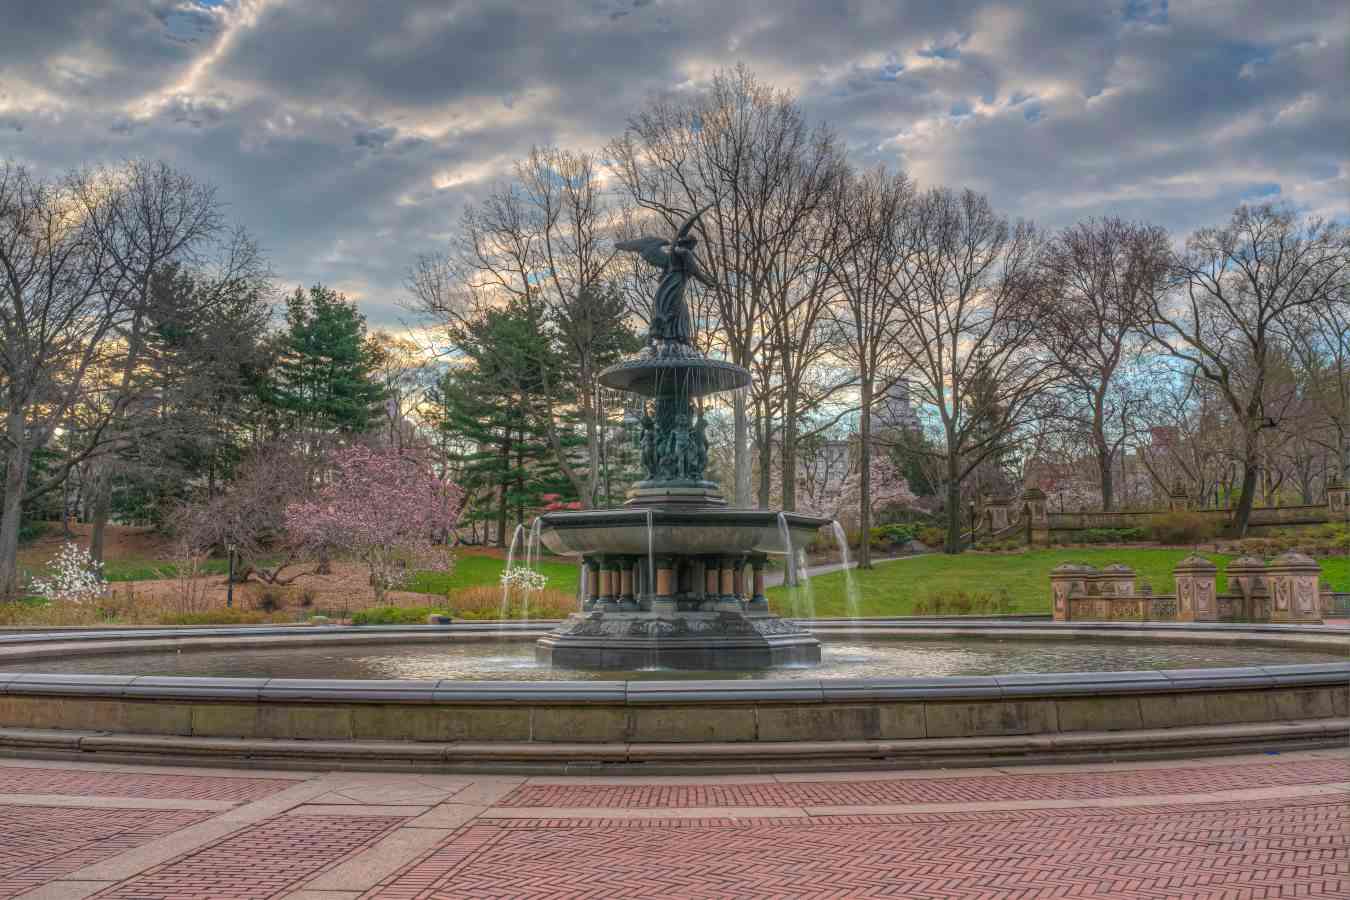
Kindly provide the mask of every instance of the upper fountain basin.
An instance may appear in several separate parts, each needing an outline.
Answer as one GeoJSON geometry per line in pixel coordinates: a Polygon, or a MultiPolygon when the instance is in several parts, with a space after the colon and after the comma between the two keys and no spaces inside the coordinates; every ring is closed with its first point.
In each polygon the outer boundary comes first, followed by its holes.
{"type": "MultiPolygon", "coordinates": [[[[648,531],[648,510],[607,509],[545,513],[540,516],[540,539],[549,550],[560,555],[607,554],[646,555],[651,545],[658,555],[738,555],[746,553],[783,554],[785,550],[778,512],[769,510],[716,508],[689,510],[650,508],[652,530],[650,546],[648,531]]],[[[804,549],[814,538],[819,528],[830,523],[830,519],[793,513],[782,513],[794,552],[804,549]]]]}
{"type": "Polygon", "coordinates": [[[751,381],[750,373],[742,367],[725,361],[709,359],[686,347],[677,348],[686,352],[676,352],[667,347],[655,353],[651,348],[638,355],[625,359],[604,370],[598,378],[602,385],[619,390],[651,397],[681,393],[693,397],[746,387],[751,381]]]}

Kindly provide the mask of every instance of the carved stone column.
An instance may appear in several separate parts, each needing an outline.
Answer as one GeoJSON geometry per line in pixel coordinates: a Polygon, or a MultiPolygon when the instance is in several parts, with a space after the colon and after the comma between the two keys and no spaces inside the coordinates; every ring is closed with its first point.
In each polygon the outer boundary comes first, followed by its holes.
{"type": "Polygon", "coordinates": [[[1053,568],[1050,574],[1052,597],[1052,613],[1055,621],[1068,621],[1074,618],[1072,600],[1074,596],[1085,595],[1087,591],[1087,579],[1098,574],[1094,567],[1067,563],[1063,563],[1053,568]]]}
{"type": "Polygon", "coordinates": [[[652,612],[659,615],[670,616],[676,612],[676,605],[674,597],[674,583],[673,560],[669,557],[657,557],[656,562],[656,587],[652,601],[652,612]]]}
{"type": "Polygon", "coordinates": [[[720,580],[720,594],[717,609],[727,611],[739,611],[741,607],[736,594],[736,557],[724,557],[719,560],[720,580]]]}
{"type": "Polygon", "coordinates": [[[1193,553],[1180,561],[1174,570],[1177,589],[1178,621],[1192,622],[1218,621],[1217,584],[1217,567],[1209,560],[1193,553]]]}
{"type": "Polygon", "coordinates": [[[1327,497],[1328,517],[1329,521],[1337,521],[1350,519],[1350,488],[1340,476],[1333,476],[1327,487],[1327,497]]]}
{"type": "Polygon", "coordinates": [[[620,565],[620,579],[619,598],[622,605],[635,605],[634,578],[634,567],[629,561],[620,565]]]}
{"type": "Polygon", "coordinates": [[[998,532],[1007,528],[1009,524],[1009,509],[1010,499],[1000,494],[987,497],[986,506],[991,532],[998,532]]]}
{"type": "Polygon", "coordinates": [[[1320,567],[1312,558],[1294,551],[1289,551],[1273,559],[1267,568],[1267,577],[1271,599],[1270,622],[1317,622],[1321,620],[1319,589],[1320,567]]]}
{"type": "Polygon", "coordinates": [[[614,611],[617,607],[617,599],[616,588],[613,577],[614,573],[611,561],[602,558],[599,562],[599,570],[598,577],[599,587],[598,606],[607,611],[614,611]]]}
{"type": "Polygon", "coordinates": [[[704,559],[705,583],[703,609],[712,609],[720,599],[720,561],[715,558],[704,559]]]}
{"type": "Polygon", "coordinates": [[[600,594],[600,564],[594,557],[587,557],[584,562],[587,572],[587,587],[585,601],[585,608],[589,610],[597,605],[600,594]]]}
{"type": "Polygon", "coordinates": [[[1267,569],[1265,562],[1261,558],[1244,555],[1228,563],[1226,570],[1229,592],[1240,599],[1237,617],[1252,620],[1269,620],[1269,590],[1266,577],[1267,569]]]}
{"type": "Polygon", "coordinates": [[[753,610],[766,611],[768,607],[767,598],[764,592],[764,570],[766,561],[763,556],[758,555],[751,558],[750,563],[752,570],[752,584],[750,600],[750,605],[753,610]]]}
{"type": "Polygon", "coordinates": [[[1024,516],[1027,520],[1028,536],[1029,543],[1044,546],[1050,544],[1050,535],[1046,494],[1035,486],[1025,489],[1023,494],[1024,504],[1024,516]]]}

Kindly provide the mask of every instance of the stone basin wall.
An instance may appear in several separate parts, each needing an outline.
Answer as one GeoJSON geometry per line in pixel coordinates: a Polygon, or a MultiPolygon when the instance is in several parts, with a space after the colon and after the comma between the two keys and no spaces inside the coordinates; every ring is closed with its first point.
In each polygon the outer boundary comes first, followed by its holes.
{"type": "MultiPolygon", "coordinates": [[[[1343,745],[1350,732],[1350,663],[1220,669],[942,678],[675,682],[472,682],[239,679],[0,673],[0,755],[268,766],[547,772],[667,772],[973,765],[1056,760],[1133,758],[1343,745]]],[[[1319,649],[1343,646],[1344,636],[1326,628],[1236,629],[1232,626],[1059,626],[1024,623],[1001,633],[1060,631],[1065,639],[1109,633],[1116,639],[1274,642],[1319,649]]]]}

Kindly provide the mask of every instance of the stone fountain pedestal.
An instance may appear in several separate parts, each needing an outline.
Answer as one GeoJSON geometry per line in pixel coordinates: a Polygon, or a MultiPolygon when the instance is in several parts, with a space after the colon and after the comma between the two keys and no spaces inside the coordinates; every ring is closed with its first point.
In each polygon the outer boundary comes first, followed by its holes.
{"type": "Polygon", "coordinates": [[[764,569],[770,557],[797,556],[830,520],[819,517],[728,507],[716,483],[705,479],[707,447],[703,417],[692,401],[706,394],[745,387],[751,380],[747,369],[704,357],[687,344],[654,341],[647,350],[600,373],[601,384],[652,398],[650,413],[645,405],[639,444],[648,477],[636,484],[623,508],[546,513],[538,518],[539,538],[553,553],[581,559],[585,570],[582,610],[537,643],[537,659],[561,667],[591,669],[671,668],[701,670],[742,670],[819,663],[820,641],[799,625],[770,613],[764,590],[764,569]]]}

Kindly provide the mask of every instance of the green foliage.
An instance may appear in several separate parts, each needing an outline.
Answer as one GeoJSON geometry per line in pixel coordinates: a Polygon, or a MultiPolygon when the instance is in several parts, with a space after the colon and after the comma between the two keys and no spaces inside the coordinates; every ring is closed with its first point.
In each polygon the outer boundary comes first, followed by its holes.
{"type": "Polygon", "coordinates": [[[298,288],[287,302],[287,329],[280,337],[277,358],[270,381],[265,387],[267,403],[276,411],[281,427],[324,432],[359,433],[369,430],[377,415],[383,392],[372,376],[379,358],[377,346],[367,338],[364,318],[344,295],[318,284],[306,291],[298,288]]]}
{"type": "Polygon", "coordinates": [[[899,429],[888,435],[891,442],[889,452],[894,463],[916,496],[922,497],[936,495],[937,489],[930,476],[930,468],[925,463],[935,451],[931,444],[921,431],[906,429],[899,429]]]}
{"type": "MultiPolygon", "coordinates": [[[[916,539],[922,527],[911,523],[889,523],[872,528],[870,532],[870,545],[873,550],[882,551],[889,551],[916,539]]],[[[861,533],[855,529],[847,535],[849,546],[855,548],[860,547],[861,539],[861,533]]],[[[830,541],[828,546],[832,547],[834,542],[830,541]]]]}
{"type": "Polygon", "coordinates": [[[924,526],[918,530],[918,540],[927,546],[932,549],[940,548],[944,545],[946,537],[946,529],[938,526],[924,526]]]}
{"type": "Polygon", "coordinates": [[[380,606],[358,611],[351,616],[352,625],[401,625],[426,624],[427,617],[433,614],[453,616],[453,611],[445,607],[412,607],[380,606]]]}
{"type": "Polygon", "coordinates": [[[1219,524],[1209,517],[1195,511],[1173,511],[1156,515],[1148,527],[1147,532],[1149,538],[1162,544],[1194,544],[1211,540],[1218,534],[1219,524]]]}
{"type": "Polygon", "coordinates": [[[1125,528],[1091,528],[1056,534],[1056,542],[1064,544],[1095,544],[1139,542],[1149,540],[1149,529],[1142,527],[1129,527],[1125,528]]]}
{"type": "Polygon", "coordinates": [[[49,529],[49,523],[38,521],[22,521],[19,528],[18,541],[20,545],[30,543],[42,537],[48,533],[49,529]]]}
{"type": "Polygon", "coordinates": [[[169,615],[161,618],[161,624],[168,626],[207,625],[241,625],[264,624],[274,621],[274,617],[260,610],[246,610],[238,608],[228,608],[194,613],[169,615]]]}
{"type": "MultiPolygon", "coordinates": [[[[502,308],[488,309],[455,329],[453,340],[466,357],[465,364],[450,369],[429,397],[449,458],[457,466],[457,482],[470,493],[486,499],[469,505],[462,522],[523,520],[526,512],[542,505],[542,494],[558,494],[564,501],[578,499],[570,481],[561,474],[549,435],[553,410],[566,404],[563,366],[538,314],[518,303],[502,308]]],[[[564,424],[560,429],[560,442],[566,450],[584,445],[584,436],[564,424]]]]}

